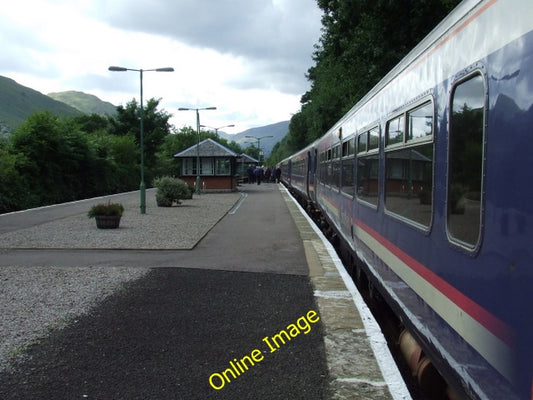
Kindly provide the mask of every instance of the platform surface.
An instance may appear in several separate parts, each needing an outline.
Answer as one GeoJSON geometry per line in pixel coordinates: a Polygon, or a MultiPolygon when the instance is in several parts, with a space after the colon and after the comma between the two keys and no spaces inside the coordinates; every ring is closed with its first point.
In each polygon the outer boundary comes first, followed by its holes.
{"type": "MultiPolygon", "coordinates": [[[[101,244],[93,243],[93,236],[101,234],[89,223],[84,224],[89,201],[0,216],[0,278],[9,283],[14,273],[23,278],[25,270],[40,274],[96,268],[145,268],[140,277],[123,283],[118,289],[92,303],[90,309],[76,317],[69,316],[61,325],[50,322],[51,329],[37,339],[32,339],[9,352],[9,367],[0,371],[0,398],[11,399],[43,398],[148,399],[410,399],[400,377],[381,354],[387,346],[380,337],[369,331],[367,317],[354,300],[353,290],[339,271],[338,260],[283,187],[271,183],[259,185],[243,185],[240,193],[203,195],[171,209],[161,210],[153,206],[153,191],[148,193],[148,216],[137,216],[136,204],[139,193],[117,195],[114,199],[123,202],[131,216],[101,244]],[[56,237],[54,246],[44,240],[52,232],[73,229],[67,238],[56,237]],[[144,232],[151,232],[150,239],[135,242],[144,232]],[[190,235],[182,235],[190,227],[190,235]]],[[[20,310],[18,317],[37,318],[26,310],[20,310]]],[[[7,317],[0,317],[0,324],[8,324],[7,317]]],[[[69,295],[76,296],[76,289],[72,288],[69,295]]],[[[69,302],[68,295],[60,301],[69,302]]]]}

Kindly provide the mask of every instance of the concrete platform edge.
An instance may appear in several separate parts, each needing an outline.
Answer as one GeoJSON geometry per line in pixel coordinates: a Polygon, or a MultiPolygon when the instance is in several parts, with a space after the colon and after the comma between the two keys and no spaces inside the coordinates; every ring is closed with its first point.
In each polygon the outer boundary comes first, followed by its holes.
{"type": "Polygon", "coordinates": [[[280,190],[299,231],[303,241],[316,303],[325,327],[325,344],[327,361],[330,377],[331,399],[376,399],[411,400],[411,396],[390,353],[380,328],[366,305],[331,244],[286,189],[280,185],[280,190]]]}

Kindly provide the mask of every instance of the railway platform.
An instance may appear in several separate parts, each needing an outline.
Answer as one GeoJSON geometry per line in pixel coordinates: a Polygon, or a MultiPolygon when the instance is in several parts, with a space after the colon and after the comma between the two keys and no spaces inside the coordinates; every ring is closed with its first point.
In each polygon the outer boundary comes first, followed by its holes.
{"type": "MultiPolygon", "coordinates": [[[[47,287],[66,286],[66,273],[121,268],[144,269],[137,277],[90,303],[89,309],[75,316],[54,315],[63,323],[48,322],[51,328],[37,338],[29,339],[0,357],[9,358],[0,371],[0,399],[77,398],[106,399],[411,399],[379,329],[331,247],[281,184],[266,183],[261,185],[243,185],[239,194],[206,194],[167,210],[156,209],[153,191],[148,191],[148,215],[140,216],[135,208],[138,192],[108,197],[126,204],[126,215],[131,213],[132,219],[125,219],[116,232],[99,232],[90,224],[82,222],[90,201],[0,216],[0,277],[4,293],[16,274],[17,287],[10,296],[14,298],[24,285],[24,276],[37,281],[52,271],[60,282],[45,281],[47,287]],[[92,242],[97,235],[106,235],[105,241],[92,242]],[[70,230],[64,239],[55,233],[70,230]]],[[[14,321],[43,318],[25,307],[18,312],[13,305],[0,319],[1,334],[25,335],[7,327],[14,321]]],[[[61,301],[67,304],[80,295],[72,280],[61,301]]],[[[83,286],[99,284],[83,281],[77,284],[83,286]]]]}

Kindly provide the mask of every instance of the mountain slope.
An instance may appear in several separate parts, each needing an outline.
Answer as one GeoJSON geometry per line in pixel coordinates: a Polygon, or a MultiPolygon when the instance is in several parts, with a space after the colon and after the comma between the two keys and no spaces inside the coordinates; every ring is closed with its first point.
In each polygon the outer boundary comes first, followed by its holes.
{"type": "Polygon", "coordinates": [[[55,100],[35,90],[21,85],[9,78],[0,76],[0,133],[7,133],[12,131],[28,118],[32,114],[38,111],[48,111],[56,115],[73,116],[80,115],[80,112],[66,104],[55,100]]]}
{"type": "Polygon", "coordinates": [[[48,96],[58,101],[60,101],[86,114],[96,114],[104,116],[107,115],[114,115],[116,111],[116,107],[112,104],[104,101],[93,95],[78,91],[65,91],[63,92],[59,92],[49,93],[48,96]]]}
{"type": "Polygon", "coordinates": [[[253,136],[256,138],[261,138],[260,143],[261,148],[264,152],[265,156],[269,156],[274,145],[285,137],[288,132],[289,120],[280,122],[261,127],[252,128],[237,134],[227,134],[223,132],[218,132],[218,135],[230,141],[234,141],[239,144],[244,148],[252,145],[257,146],[257,139],[252,138],[248,138],[245,136],[253,136]],[[262,138],[265,136],[274,136],[271,138],[262,138]]]}

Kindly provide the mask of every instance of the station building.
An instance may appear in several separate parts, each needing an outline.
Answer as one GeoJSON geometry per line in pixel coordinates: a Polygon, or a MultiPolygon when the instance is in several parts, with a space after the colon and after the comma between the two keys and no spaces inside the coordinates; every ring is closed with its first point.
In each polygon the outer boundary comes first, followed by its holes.
{"type": "Polygon", "coordinates": [[[181,161],[180,175],[179,178],[183,180],[190,186],[195,187],[198,174],[197,165],[199,163],[199,173],[202,191],[210,192],[231,191],[237,191],[238,167],[243,156],[236,153],[212,139],[208,138],[195,145],[192,146],[173,156],[181,161]]]}

